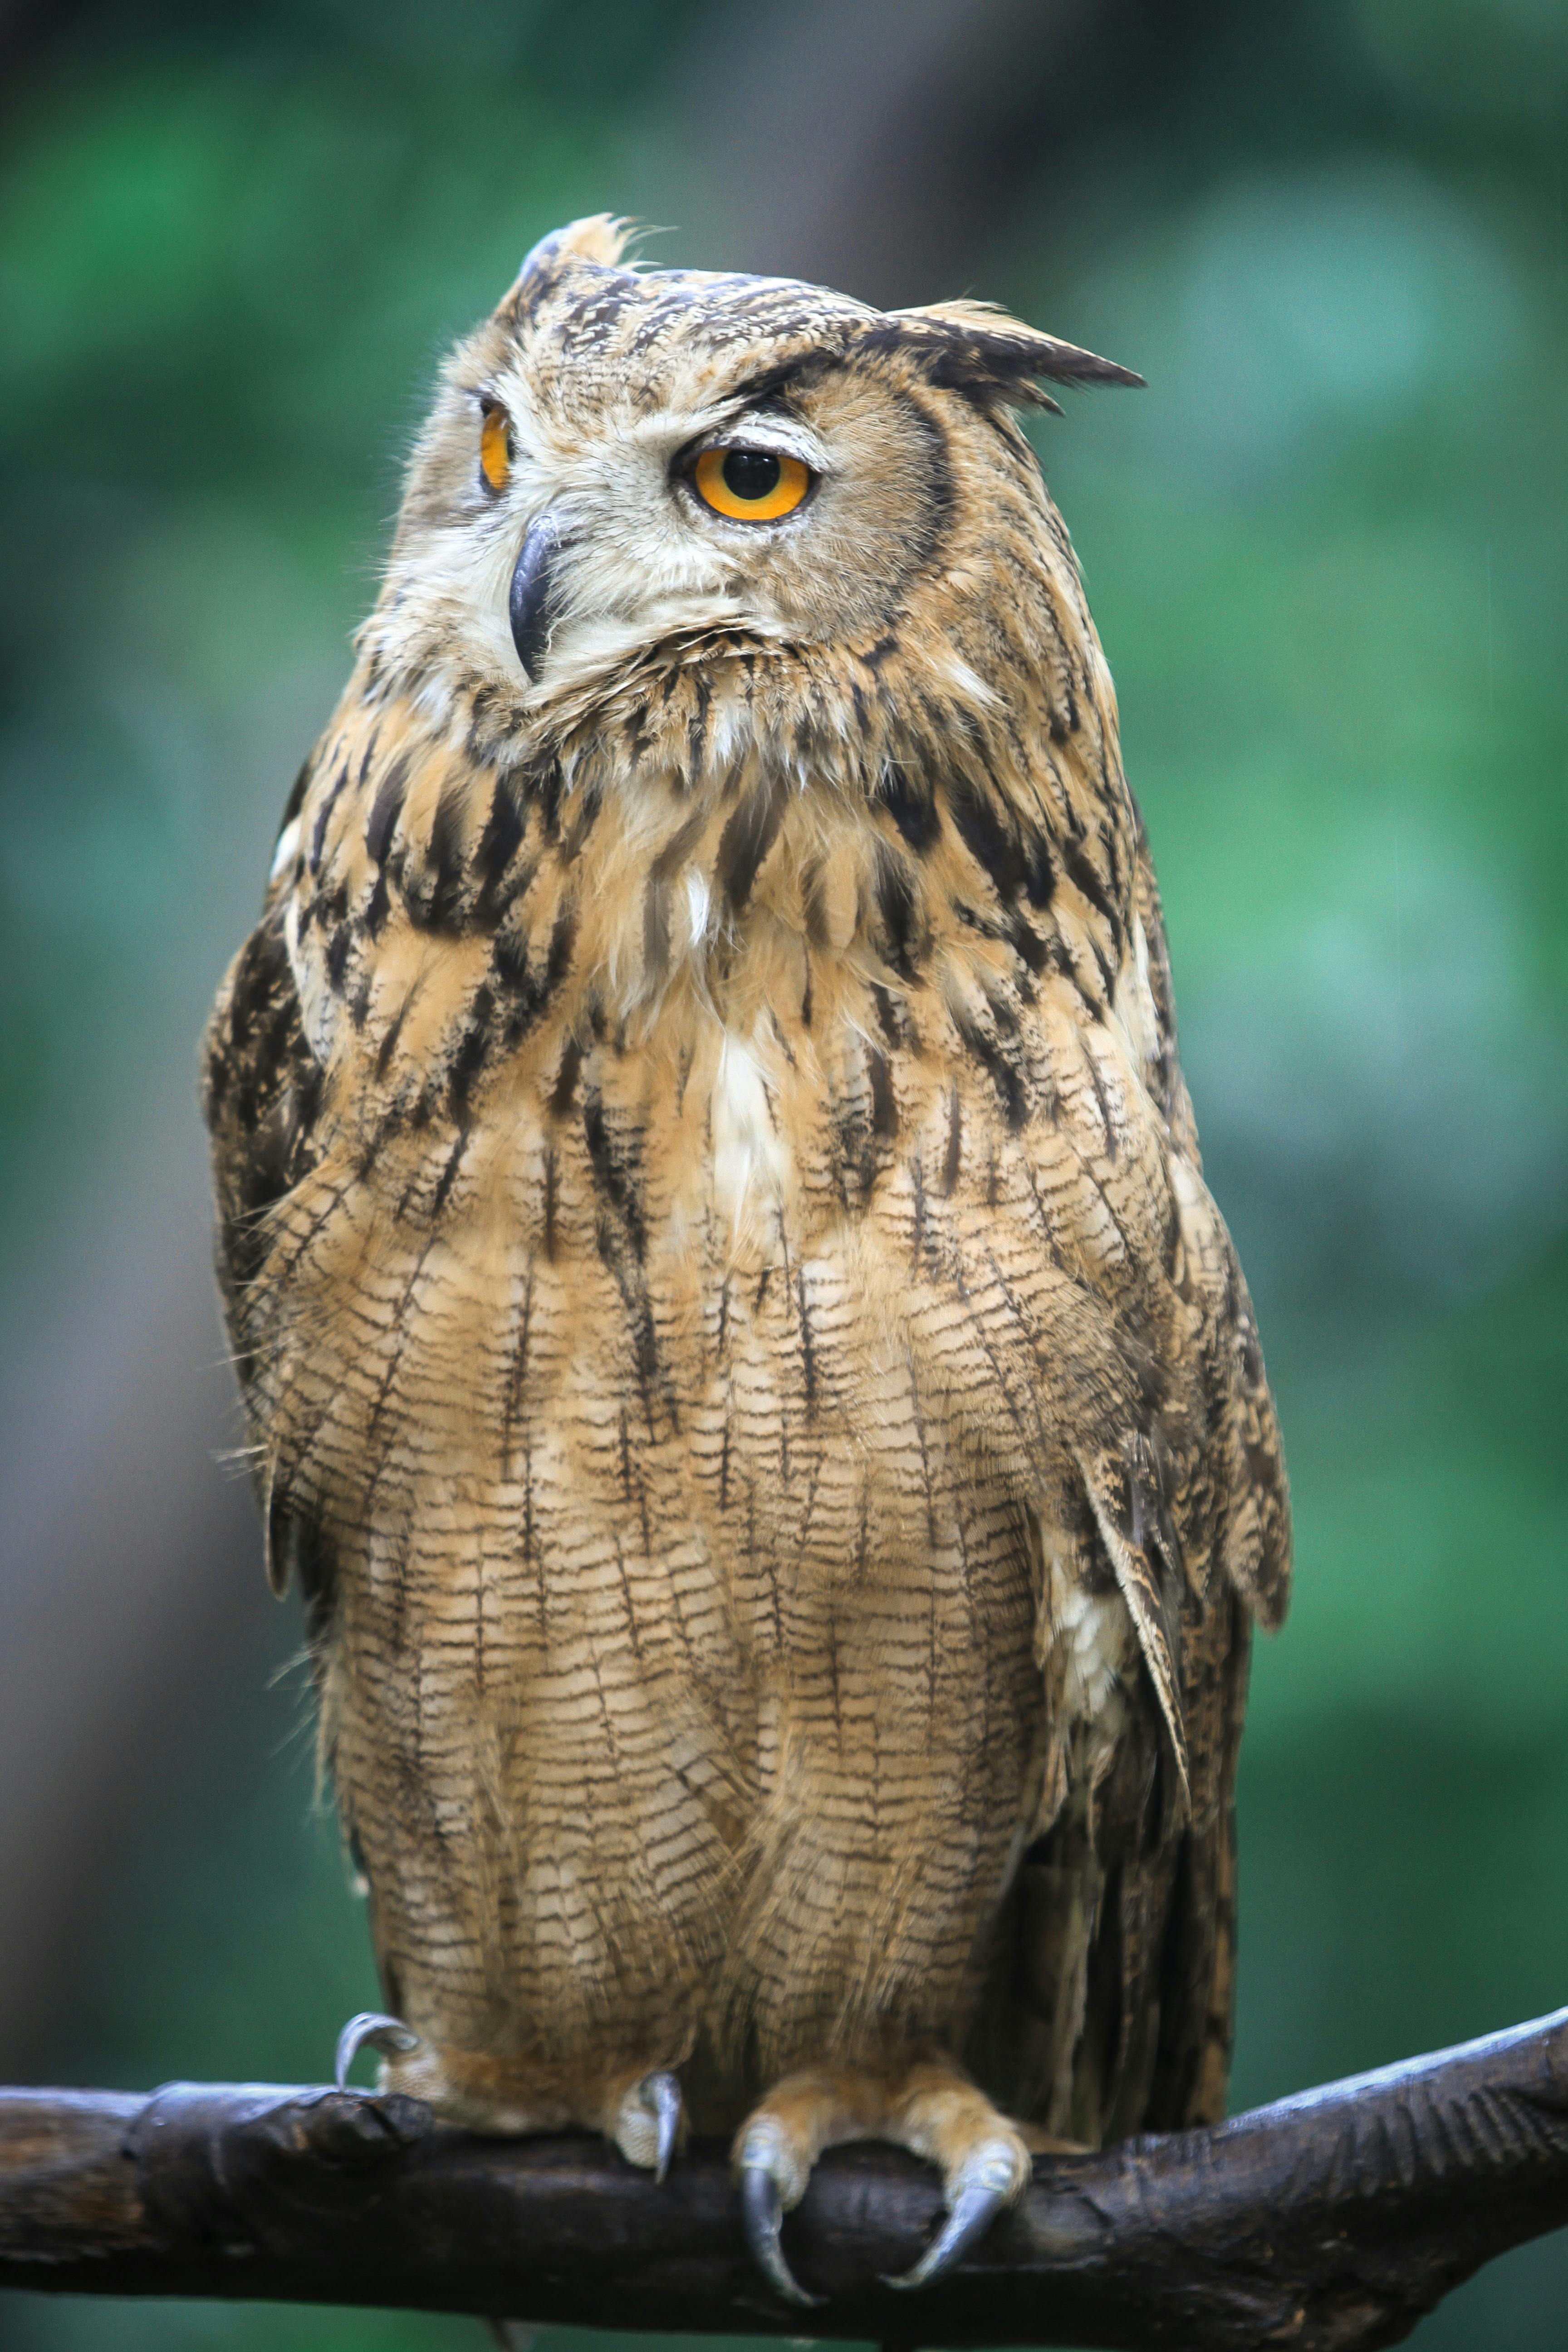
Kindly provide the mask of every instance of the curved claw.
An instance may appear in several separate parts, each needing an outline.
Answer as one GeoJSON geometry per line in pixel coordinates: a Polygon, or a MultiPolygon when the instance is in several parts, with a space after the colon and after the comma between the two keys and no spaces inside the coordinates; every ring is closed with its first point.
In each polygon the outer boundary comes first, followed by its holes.
{"type": "Polygon", "coordinates": [[[367,2045],[384,2053],[406,2053],[420,2047],[420,2037],[398,2019],[381,2012],[359,2012],[347,2021],[337,2039],[334,2064],[334,2078],[338,2089],[346,2089],[348,2073],[360,2049],[367,2045]]]}
{"type": "Polygon", "coordinates": [[[740,2187],[746,2237],[754,2261],[776,2293],[784,2299],[803,2307],[817,2307],[825,2299],[805,2291],[795,2279],[783,2254],[781,2240],[782,2201],[779,2185],[772,2171],[763,2164],[744,2163],[740,2173],[740,2187]]]}
{"type": "Polygon", "coordinates": [[[682,2116],[682,2095],[680,2084],[674,2074],[667,2070],[658,2070],[646,2076],[640,2087],[645,2099],[650,2104],[657,2119],[658,2134],[655,2180],[663,2183],[675,2150],[682,2116]]]}
{"type": "Polygon", "coordinates": [[[914,2267],[906,2274],[884,2277],[882,2284],[900,2291],[918,2289],[951,2269],[986,2231],[1009,2200],[1005,2189],[983,2181],[960,2189],[941,2231],[914,2267]]]}

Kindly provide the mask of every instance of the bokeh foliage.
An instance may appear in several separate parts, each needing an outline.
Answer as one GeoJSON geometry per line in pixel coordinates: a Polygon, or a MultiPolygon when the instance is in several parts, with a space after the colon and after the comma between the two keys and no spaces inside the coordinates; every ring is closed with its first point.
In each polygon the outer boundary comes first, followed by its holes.
{"type": "MultiPolygon", "coordinates": [[[[1325,0],[1268,11],[1207,6],[1168,105],[1127,120],[1106,75],[1088,92],[1070,189],[1042,152],[970,257],[969,285],[1144,371],[1146,394],[1075,404],[1037,439],[1084,562],[1165,894],[1190,1079],[1214,1181],[1256,1292],[1293,1471],[1300,1595],[1286,1635],[1259,1654],[1243,1777],[1244,1946],[1235,2095],[1240,2105],[1538,2013],[1568,1999],[1568,16],[1555,0],[1325,0]]],[[[682,225],[660,257],[729,263],[723,188],[691,134],[689,61],[727,40],[748,74],[797,20],[794,10],[302,0],[261,13],[101,6],[31,42],[6,92],[0,178],[0,677],[1,1297],[18,1298],[39,1240],[95,1212],[109,1165],[155,1165],[169,1119],[190,1123],[194,1040],[220,968],[251,916],[288,782],[337,692],[434,361],[557,220],[605,207],[682,225]]],[[[253,1657],[237,1686],[201,1693],[121,1858],[41,2074],[102,2082],[320,2075],[339,2019],[374,1990],[329,1819],[313,1811],[303,1696],[253,1657]]],[[[408,2316],[12,2300],[0,2336],[40,2352],[83,2347],[470,2345],[472,2326],[408,2316]]],[[[1420,2330],[1423,2347],[1559,2345],[1568,2298],[1568,2239],[1497,2264],[1420,2330]]]]}

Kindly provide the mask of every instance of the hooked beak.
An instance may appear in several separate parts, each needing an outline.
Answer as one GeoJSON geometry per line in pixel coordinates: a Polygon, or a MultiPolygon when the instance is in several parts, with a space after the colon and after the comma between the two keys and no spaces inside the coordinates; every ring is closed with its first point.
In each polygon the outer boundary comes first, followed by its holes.
{"type": "Polygon", "coordinates": [[[537,678],[558,613],[552,593],[555,568],[563,542],[559,520],[548,509],[531,524],[517,559],[509,591],[509,613],[512,636],[520,661],[531,680],[537,678]]]}

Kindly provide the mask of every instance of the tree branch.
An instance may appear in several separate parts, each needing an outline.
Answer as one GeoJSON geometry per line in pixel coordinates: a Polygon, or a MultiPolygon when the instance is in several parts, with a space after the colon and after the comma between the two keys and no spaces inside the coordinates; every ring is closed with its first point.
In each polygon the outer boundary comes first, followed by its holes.
{"type": "MultiPolygon", "coordinates": [[[[936,2221],[940,2199],[931,2170],[884,2149],[847,2148],[826,2157],[785,2233],[790,2261],[802,2281],[832,2299],[819,2324],[837,2336],[947,2346],[1014,2343],[1247,2352],[1272,2344],[1300,2352],[1354,2352],[1399,2341],[1434,2303],[1495,2254],[1568,2221],[1568,2010],[1507,2032],[1260,2108],[1212,2129],[1133,2140],[1100,2155],[1037,2160],[1034,2187],[953,2276],[919,2295],[899,2296],[878,2282],[910,2264],[936,2221]]],[[[97,2092],[0,2091],[0,2284],[62,2292],[260,2298],[492,2313],[605,2327],[799,2335],[802,2315],[775,2302],[749,2263],[722,2147],[698,2144],[659,2188],[598,2143],[576,2138],[490,2141],[437,2126],[423,2105],[399,2096],[273,2086],[171,2084],[145,2098],[97,2092]]]]}

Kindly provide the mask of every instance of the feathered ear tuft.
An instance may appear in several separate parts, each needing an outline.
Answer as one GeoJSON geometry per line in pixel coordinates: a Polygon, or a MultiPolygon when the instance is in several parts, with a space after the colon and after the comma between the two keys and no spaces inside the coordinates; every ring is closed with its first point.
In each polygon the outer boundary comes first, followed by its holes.
{"type": "Polygon", "coordinates": [[[574,258],[613,268],[619,260],[633,233],[633,224],[628,220],[604,213],[583,217],[552,232],[539,241],[524,260],[519,276],[525,278],[536,265],[547,259],[553,261],[574,258]]]}
{"type": "Polygon", "coordinates": [[[992,304],[961,299],[893,313],[902,347],[918,351],[930,381],[992,406],[1043,406],[1059,412],[1058,404],[1041,388],[1040,379],[1065,384],[1110,384],[1139,387],[1145,382],[1138,373],[1093,353],[1034,330],[992,304]]]}
{"type": "Polygon", "coordinates": [[[530,250],[501,308],[525,311],[556,281],[563,265],[575,260],[611,269],[617,266],[636,230],[633,222],[605,213],[584,217],[547,234],[530,250]]]}

